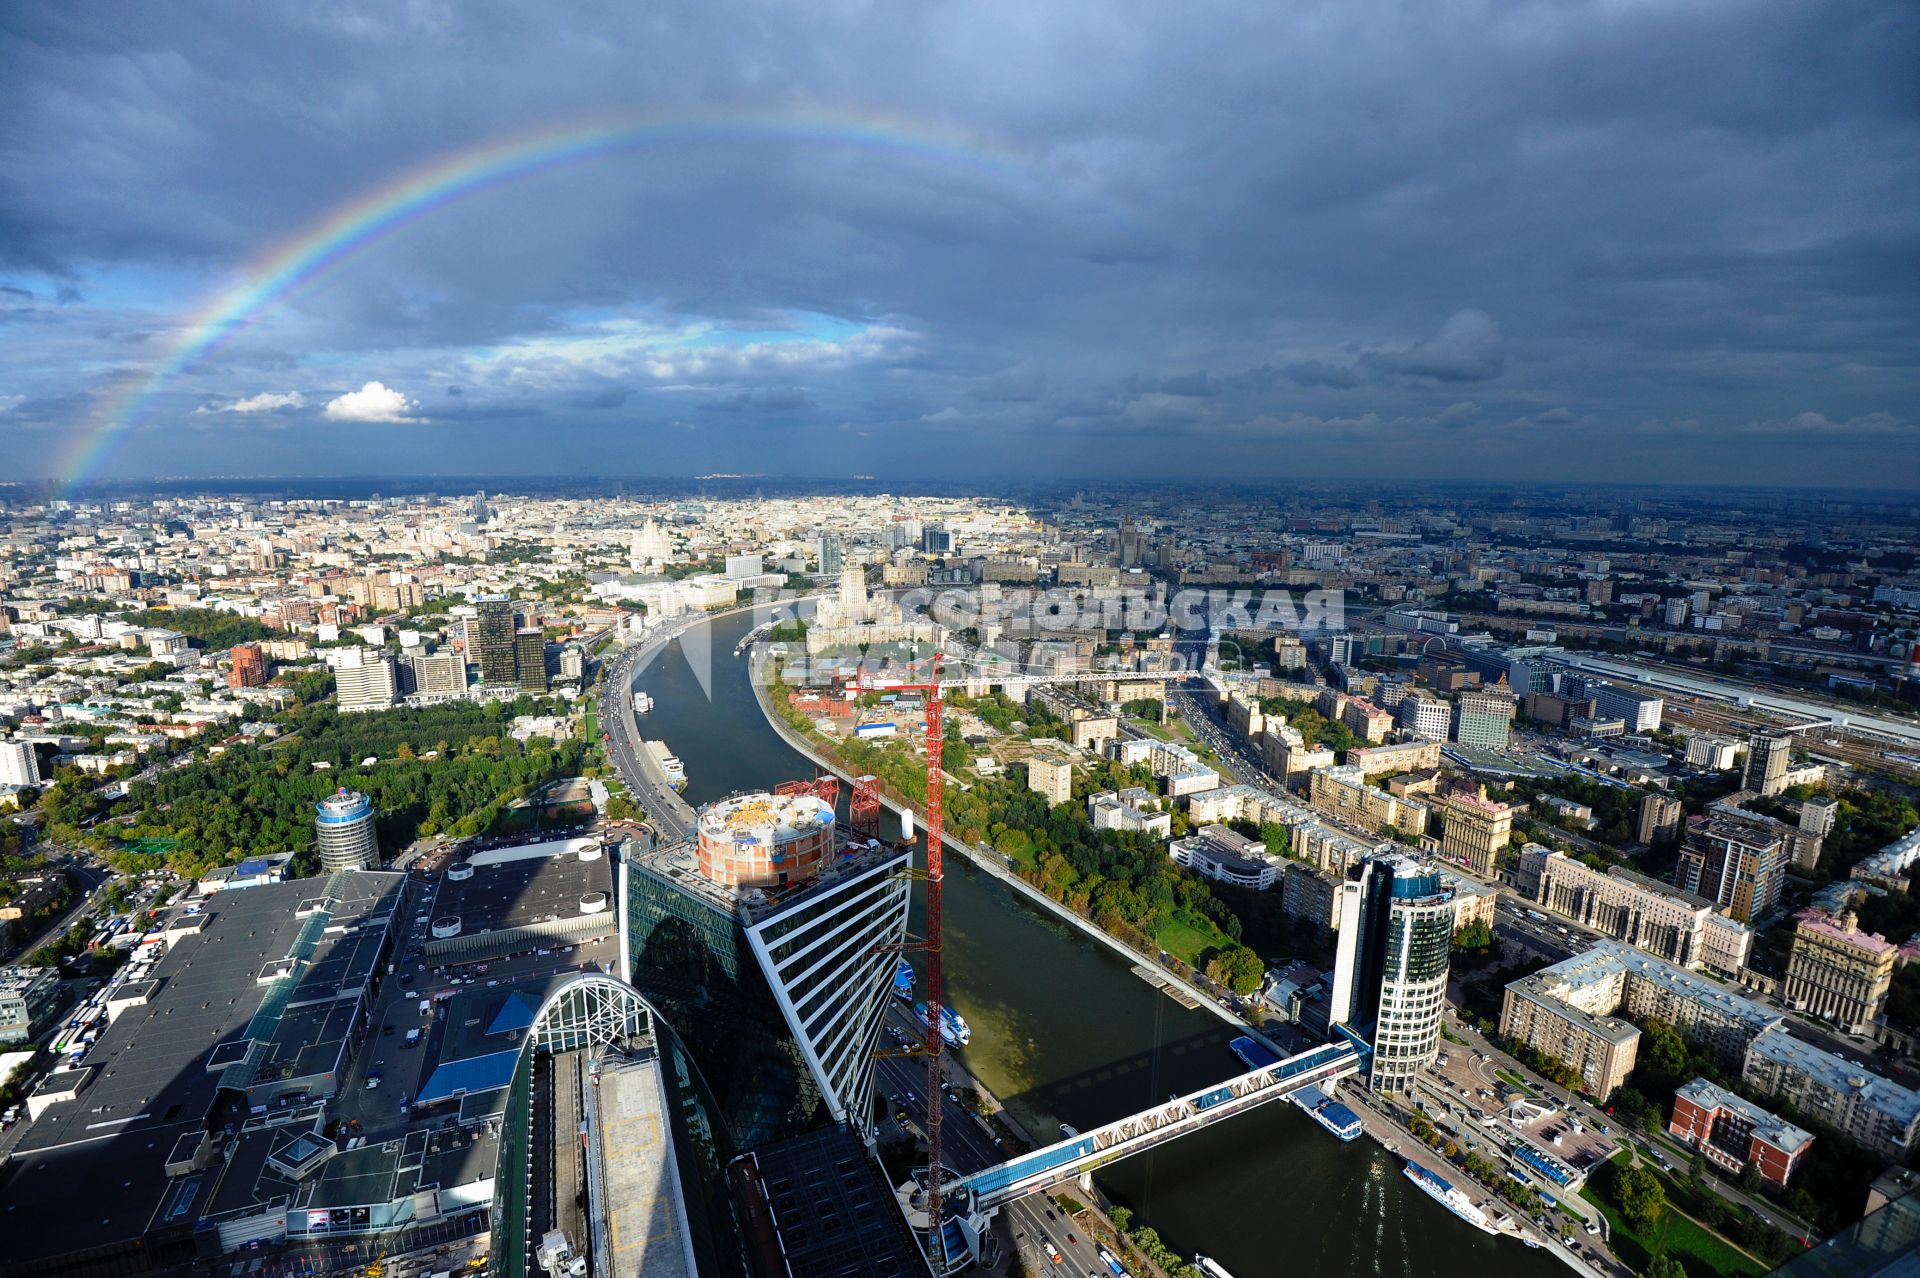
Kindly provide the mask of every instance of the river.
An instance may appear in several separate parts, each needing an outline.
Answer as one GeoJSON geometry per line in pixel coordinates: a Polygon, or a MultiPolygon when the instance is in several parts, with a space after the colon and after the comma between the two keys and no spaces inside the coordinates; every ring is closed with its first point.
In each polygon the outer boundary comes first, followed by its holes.
{"type": "MultiPolygon", "coordinates": [[[[974,1037],[958,1058],[1036,1134],[1053,1132],[1062,1121],[1084,1130],[1239,1072],[1227,1024],[1208,1012],[1183,1008],[1136,977],[1121,957],[1051,917],[960,857],[950,857],[946,885],[947,1000],[971,1023],[974,1037]]],[[[1556,1261],[1511,1239],[1489,1238],[1452,1217],[1404,1180],[1397,1161],[1366,1140],[1343,1145],[1285,1103],[1274,1103],[1101,1171],[1109,1195],[1133,1208],[1184,1255],[1204,1250],[1241,1278],[1269,1275],[1405,1275],[1409,1278],[1484,1278],[1489,1273],[1545,1278],[1566,1273],[1556,1261]]],[[[730,654],[753,620],[745,613],[712,626],[712,700],[675,646],[637,675],[637,686],[654,697],[654,710],[639,720],[644,737],[664,739],[687,767],[687,797],[696,807],[721,796],[811,774],[811,766],[766,726],[748,681],[746,661],[730,654]]]]}

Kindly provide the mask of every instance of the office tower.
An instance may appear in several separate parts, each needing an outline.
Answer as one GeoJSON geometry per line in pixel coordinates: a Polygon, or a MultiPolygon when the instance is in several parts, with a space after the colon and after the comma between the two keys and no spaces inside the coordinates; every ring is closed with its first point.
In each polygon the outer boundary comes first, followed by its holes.
{"type": "Polygon", "coordinates": [[[1396,724],[1402,730],[1422,740],[1447,741],[1452,715],[1447,703],[1428,696],[1416,694],[1405,697],[1396,709],[1396,724]]]}
{"type": "Polygon", "coordinates": [[[228,682],[230,688],[257,687],[267,683],[267,667],[259,645],[240,644],[231,649],[228,682]]]}
{"type": "Polygon", "coordinates": [[[6,741],[0,743],[0,784],[34,787],[43,783],[34,746],[26,742],[6,741]]]}
{"type": "Polygon", "coordinates": [[[545,692],[549,687],[545,656],[545,633],[537,627],[529,627],[515,631],[513,638],[513,648],[516,682],[523,691],[545,692]]]}
{"type": "Polygon", "coordinates": [[[1688,600],[1684,597],[1674,597],[1666,600],[1663,606],[1663,621],[1666,626],[1676,628],[1684,626],[1688,615],[1688,600]]]}
{"type": "Polygon", "coordinates": [[[1661,794],[1647,794],[1640,804],[1636,836],[1640,843],[1651,844],[1671,840],[1678,835],[1684,807],[1679,799],[1661,794]]]}
{"type": "Polygon", "coordinates": [[[408,673],[408,694],[422,699],[440,701],[464,698],[467,693],[467,667],[465,658],[458,652],[447,649],[430,654],[417,651],[406,654],[402,659],[408,673]]]}
{"type": "Polygon", "coordinates": [[[1376,1090],[1403,1090],[1438,1055],[1454,924],[1453,896],[1435,873],[1403,853],[1371,857],[1354,867],[1341,887],[1338,947],[1329,1004],[1329,1025],[1344,1025],[1372,1043],[1368,1084],[1376,1090]]]}
{"type": "Polygon", "coordinates": [[[357,664],[343,664],[335,668],[336,698],[339,709],[343,711],[381,710],[391,708],[399,698],[399,686],[393,657],[383,653],[364,653],[357,664]]]}
{"type": "Polygon", "coordinates": [[[483,490],[476,492],[472,500],[470,511],[472,520],[477,523],[484,523],[490,518],[490,511],[486,499],[486,495],[483,490]]]}
{"type": "Polygon", "coordinates": [[[1675,873],[1678,885],[1707,899],[1741,922],[1752,924],[1772,910],[1778,902],[1788,860],[1787,840],[1780,832],[1755,823],[1717,814],[1706,826],[1690,834],[1688,846],[1682,851],[1675,873]]]}
{"type": "Polygon", "coordinates": [[[1455,703],[1453,733],[1455,741],[1463,745],[1492,749],[1503,749],[1509,744],[1511,727],[1516,711],[1516,698],[1508,691],[1498,688],[1470,689],[1462,690],[1455,703]]]}
{"type": "Polygon", "coordinates": [[[837,534],[825,534],[817,540],[818,573],[822,576],[835,576],[841,571],[843,556],[843,542],[837,534]]]}
{"type": "Polygon", "coordinates": [[[952,534],[941,524],[936,522],[927,525],[923,528],[921,536],[921,547],[924,554],[946,554],[952,551],[952,534]]]}
{"type": "Polygon", "coordinates": [[[1900,949],[1880,935],[1861,931],[1851,911],[1835,917],[1814,908],[1802,912],[1796,920],[1784,987],[1787,1005],[1835,1024],[1852,1034],[1866,1033],[1884,1006],[1900,949]]]}
{"type": "Polygon", "coordinates": [[[343,789],[316,804],[316,846],[322,871],[328,873],[345,870],[368,869],[377,864],[379,855],[371,803],[365,795],[343,789]]]}
{"type": "Polygon", "coordinates": [[[506,596],[481,596],[476,601],[476,616],[467,622],[467,656],[479,669],[480,683],[496,687],[516,684],[518,679],[515,657],[515,618],[511,601],[506,596]]]}
{"type": "Polygon", "coordinates": [[[735,1141],[748,1146],[816,1126],[823,1113],[866,1135],[872,1131],[873,1060],[908,918],[910,847],[853,841],[835,826],[831,810],[815,795],[736,795],[701,812],[696,839],[671,842],[623,859],[620,869],[624,949],[634,983],[661,1009],[678,1008],[685,1041],[709,1081],[735,1141]]]}
{"type": "Polygon", "coordinates": [[[1595,717],[1621,719],[1629,733],[1651,732],[1659,729],[1664,711],[1664,698],[1637,693],[1597,681],[1588,681],[1584,693],[1593,699],[1596,708],[1595,717]]]}
{"type": "Polygon", "coordinates": [[[1749,738],[1749,751],[1743,781],[1743,788],[1768,796],[1778,794],[1786,787],[1784,778],[1790,763],[1792,737],[1790,734],[1757,732],[1749,738]]]}
{"type": "Polygon", "coordinates": [[[1448,859],[1464,866],[1481,877],[1492,877],[1498,868],[1499,853],[1509,844],[1512,824],[1512,806],[1469,794],[1454,794],[1445,801],[1443,809],[1444,823],[1442,854],[1448,859]]]}
{"type": "Polygon", "coordinates": [[[1130,516],[1124,517],[1119,527],[1118,544],[1120,563],[1122,567],[1136,567],[1141,565],[1143,554],[1143,539],[1139,529],[1130,516]]]}

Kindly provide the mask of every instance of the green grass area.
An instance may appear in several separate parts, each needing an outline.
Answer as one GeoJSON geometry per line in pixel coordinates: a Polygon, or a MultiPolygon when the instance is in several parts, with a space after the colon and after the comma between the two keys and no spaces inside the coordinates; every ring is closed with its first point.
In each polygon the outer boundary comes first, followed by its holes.
{"type": "Polygon", "coordinates": [[[598,749],[600,742],[600,732],[598,724],[597,708],[590,702],[585,711],[584,730],[586,739],[593,748],[598,749]]]}
{"type": "Polygon", "coordinates": [[[1644,1234],[1630,1228],[1614,1203],[1596,1186],[1607,1179],[1604,1169],[1596,1169],[1596,1174],[1579,1193],[1601,1210],[1608,1219],[1610,1244],[1621,1260],[1636,1272],[1645,1271],[1654,1255],[1667,1254],[1678,1260],[1693,1278],[1758,1278],[1770,1268],[1669,1205],[1659,1222],[1644,1234]]]}
{"type": "Polygon", "coordinates": [[[1129,725],[1161,741],[1173,741],[1173,735],[1165,726],[1150,721],[1137,719],[1131,719],[1127,721],[1129,725]]]}
{"type": "Polygon", "coordinates": [[[1204,920],[1196,920],[1186,916],[1179,916],[1162,925],[1155,935],[1155,940],[1161,948],[1190,965],[1194,964],[1201,953],[1209,949],[1223,948],[1231,944],[1230,940],[1204,920]]]}
{"type": "Polygon", "coordinates": [[[1496,1077],[1516,1088],[1531,1097],[1537,1097],[1538,1093],[1529,1085],[1523,1077],[1512,1071],[1503,1068],[1495,1070],[1496,1077]]]}

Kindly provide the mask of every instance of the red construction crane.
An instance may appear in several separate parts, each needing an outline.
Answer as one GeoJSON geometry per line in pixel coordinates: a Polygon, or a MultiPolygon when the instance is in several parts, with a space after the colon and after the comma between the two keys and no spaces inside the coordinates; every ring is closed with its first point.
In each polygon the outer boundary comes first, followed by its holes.
{"type": "MultiPolygon", "coordinates": [[[[926,1129],[929,1149],[926,1201],[936,1273],[945,1273],[941,1175],[941,1122],[943,1038],[941,1032],[943,1000],[942,915],[943,849],[943,701],[939,673],[940,653],[934,653],[926,683],[885,683],[886,691],[917,691],[925,693],[925,742],[927,762],[926,831],[926,926],[927,982],[925,1048],[928,1069],[926,1129]]],[[[862,777],[857,780],[853,802],[869,796],[877,816],[878,790],[874,777],[862,777]]]]}

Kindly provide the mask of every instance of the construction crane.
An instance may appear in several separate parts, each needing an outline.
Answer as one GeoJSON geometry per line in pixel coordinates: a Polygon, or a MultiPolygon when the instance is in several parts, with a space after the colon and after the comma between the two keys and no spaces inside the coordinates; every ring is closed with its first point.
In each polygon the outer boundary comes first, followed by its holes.
{"type": "MultiPolygon", "coordinates": [[[[926,1186],[926,1204],[931,1236],[930,1247],[936,1274],[946,1272],[941,1177],[942,1062],[943,970],[942,921],[944,835],[942,750],[944,741],[942,683],[939,678],[940,652],[930,658],[928,680],[922,683],[887,683],[887,690],[925,692],[927,773],[926,824],[926,935],[921,947],[926,952],[928,972],[924,1040],[928,1074],[926,1124],[929,1158],[926,1186]]],[[[877,819],[879,785],[874,777],[866,776],[857,779],[852,801],[856,805],[868,805],[877,819]]]]}
{"type": "MultiPolygon", "coordinates": [[[[945,654],[936,651],[930,658],[908,664],[910,672],[923,665],[928,667],[925,681],[911,682],[888,679],[854,685],[864,692],[919,692],[925,694],[926,804],[926,931],[924,941],[900,947],[924,950],[927,956],[927,988],[924,1048],[928,1071],[926,1124],[929,1159],[926,1187],[926,1204],[931,1236],[930,1245],[936,1273],[945,1273],[945,1241],[942,1205],[941,1120],[943,1040],[943,932],[944,774],[942,766],[944,739],[943,690],[965,687],[991,676],[941,680],[940,666],[945,654]]],[[[877,827],[880,808],[880,786],[874,775],[856,777],[850,797],[849,820],[855,829],[871,835],[877,827]]],[[[1187,678],[1191,672],[1084,672],[1045,678],[1044,682],[1071,683],[1116,680],[1170,680],[1187,678]]],[[[797,790],[808,783],[794,783],[797,790]]]]}

